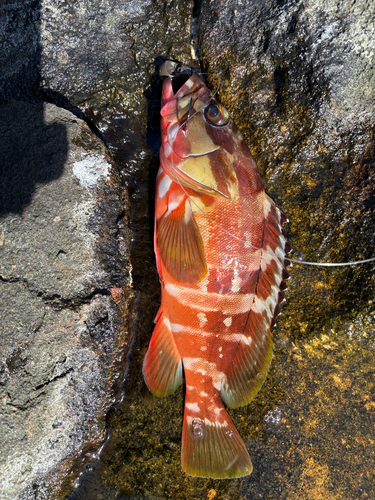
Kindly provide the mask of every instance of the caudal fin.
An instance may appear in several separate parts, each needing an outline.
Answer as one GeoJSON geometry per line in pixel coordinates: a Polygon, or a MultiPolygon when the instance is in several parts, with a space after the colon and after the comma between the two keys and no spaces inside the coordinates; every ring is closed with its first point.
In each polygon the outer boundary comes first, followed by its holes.
{"type": "Polygon", "coordinates": [[[218,479],[235,478],[242,477],[250,474],[253,468],[249,454],[241,438],[222,403],[218,400],[218,405],[205,415],[196,413],[196,405],[186,403],[183,426],[182,441],[182,467],[186,473],[192,476],[207,477],[218,479]],[[194,409],[189,411],[189,406],[194,409]]]}

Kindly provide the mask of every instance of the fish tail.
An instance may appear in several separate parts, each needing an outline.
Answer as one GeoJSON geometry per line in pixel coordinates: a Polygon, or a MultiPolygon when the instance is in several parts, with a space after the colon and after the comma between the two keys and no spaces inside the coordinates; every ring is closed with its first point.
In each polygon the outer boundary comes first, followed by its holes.
{"type": "Polygon", "coordinates": [[[253,468],[249,454],[241,438],[218,395],[200,409],[198,403],[192,402],[193,398],[189,398],[189,391],[187,387],[186,395],[182,439],[182,467],[186,473],[192,476],[207,477],[219,479],[243,477],[250,474],[253,468]]]}

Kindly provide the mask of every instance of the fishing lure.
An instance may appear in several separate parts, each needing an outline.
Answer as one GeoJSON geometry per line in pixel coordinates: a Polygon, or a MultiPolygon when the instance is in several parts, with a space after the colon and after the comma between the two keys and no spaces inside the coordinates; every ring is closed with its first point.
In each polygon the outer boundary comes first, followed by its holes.
{"type": "Polygon", "coordinates": [[[287,218],[265,192],[258,169],[241,134],[224,107],[219,103],[200,77],[192,73],[191,69],[168,61],[160,70],[167,78],[163,81],[161,119],[162,145],[160,151],[160,165],[156,185],[154,246],[162,290],[161,306],[155,320],[156,324],[144,362],[143,373],[148,388],[157,396],[168,396],[177,389],[185,376],[186,391],[182,438],[182,467],[189,475],[216,478],[234,478],[249,475],[252,470],[252,463],[246,448],[223,404],[233,408],[248,404],[262,387],[271,361],[273,346],[270,329],[278,312],[287,273],[289,246],[282,226],[287,218]]]}

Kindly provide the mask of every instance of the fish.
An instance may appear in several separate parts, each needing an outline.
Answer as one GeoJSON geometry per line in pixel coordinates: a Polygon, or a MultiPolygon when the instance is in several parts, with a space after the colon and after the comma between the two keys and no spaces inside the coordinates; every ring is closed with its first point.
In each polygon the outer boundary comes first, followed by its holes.
{"type": "Polygon", "coordinates": [[[181,456],[182,468],[188,475],[220,479],[244,477],[252,472],[253,466],[247,449],[225,407],[235,408],[249,404],[262,386],[272,359],[273,345],[271,331],[286,285],[289,246],[283,225],[287,218],[266,193],[258,168],[242,135],[224,106],[220,104],[199,75],[191,71],[184,70],[170,74],[164,79],[162,88],[160,165],[156,181],[154,247],[161,286],[161,305],[155,319],[155,326],[143,364],[144,380],[152,393],[160,397],[171,395],[184,381],[186,389],[183,422],[181,456]]]}

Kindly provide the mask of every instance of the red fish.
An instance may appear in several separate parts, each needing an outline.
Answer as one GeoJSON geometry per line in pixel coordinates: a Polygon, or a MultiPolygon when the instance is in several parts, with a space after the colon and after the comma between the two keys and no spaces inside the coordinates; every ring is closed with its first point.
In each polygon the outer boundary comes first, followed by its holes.
{"type": "Polygon", "coordinates": [[[286,218],[266,194],[258,169],[242,136],[225,108],[217,102],[203,80],[191,73],[166,78],[163,83],[161,117],[162,143],[160,154],[161,165],[157,176],[155,214],[155,250],[162,289],[162,300],[151,342],[144,361],[144,378],[150,390],[157,396],[167,396],[174,392],[185,378],[186,390],[182,440],[182,467],[189,475],[216,478],[233,478],[251,474],[252,464],[247,449],[222,403],[234,408],[248,404],[260,389],[271,361],[273,346],[270,329],[285,287],[287,242],[282,226],[286,218]]]}

